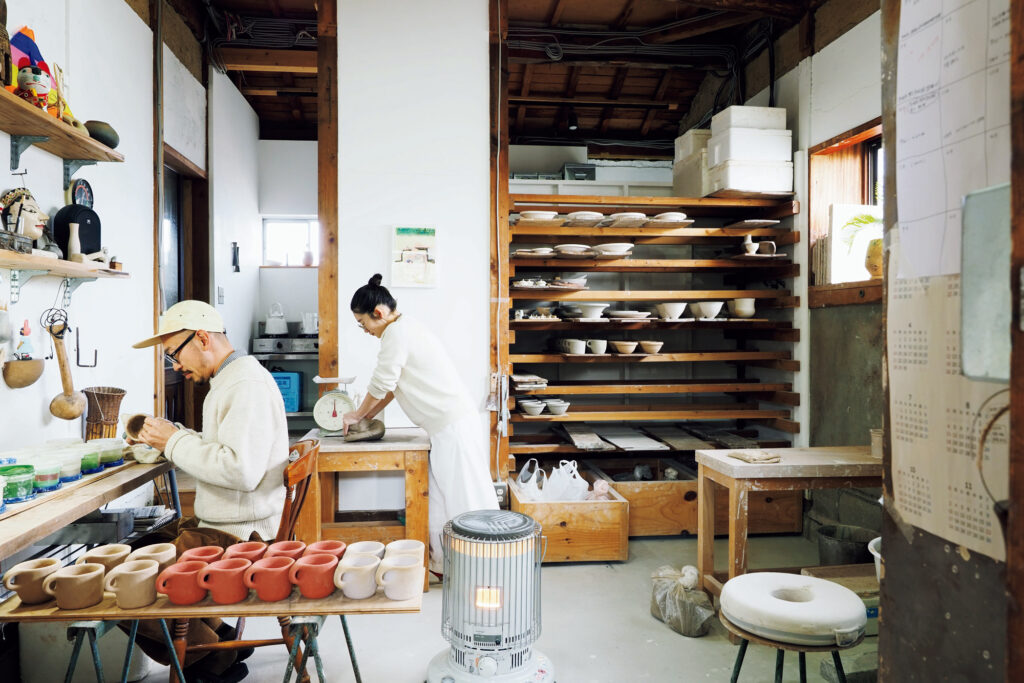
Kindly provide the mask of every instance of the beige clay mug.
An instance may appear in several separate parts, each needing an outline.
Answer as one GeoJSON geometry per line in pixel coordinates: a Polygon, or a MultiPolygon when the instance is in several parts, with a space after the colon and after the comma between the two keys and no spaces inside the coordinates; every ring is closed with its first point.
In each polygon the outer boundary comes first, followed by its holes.
{"type": "Polygon", "coordinates": [[[142,431],[146,418],[151,416],[147,414],[137,413],[126,417],[122,417],[126,433],[129,439],[134,441],[138,441],[139,433],[142,431]]]}
{"type": "Polygon", "coordinates": [[[419,559],[421,565],[423,565],[425,558],[425,544],[421,541],[413,539],[401,539],[388,543],[385,548],[384,560],[399,556],[410,556],[419,559]]]}
{"type": "Polygon", "coordinates": [[[345,557],[356,555],[373,555],[380,559],[384,556],[385,546],[383,543],[376,541],[359,541],[348,545],[345,553],[345,557]]]}
{"type": "Polygon", "coordinates": [[[156,599],[156,578],[160,570],[158,562],[152,559],[143,559],[127,561],[115,567],[106,575],[103,585],[104,591],[114,593],[117,606],[122,609],[135,609],[151,605],[156,599]]]}
{"type": "Polygon", "coordinates": [[[347,553],[337,568],[334,575],[334,583],[347,598],[357,600],[372,597],[376,592],[377,586],[375,578],[376,571],[382,561],[376,555],[368,554],[361,554],[351,555],[347,553]]]}
{"type": "Polygon", "coordinates": [[[175,562],[177,554],[177,550],[173,543],[158,543],[141,547],[130,553],[124,562],[128,562],[146,560],[152,560],[157,562],[159,566],[159,571],[162,571],[175,562]]]}
{"type": "Polygon", "coordinates": [[[54,558],[42,558],[19,563],[5,573],[3,583],[5,588],[16,592],[22,604],[37,604],[49,601],[52,597],[43,590],[43,583],[48,576],[61,568],[61,562],[54,558]]]}
{"type": "Polygon", "coordinates": [[[69,610],[82,609],[99,603],[103,598],[103,582],[105,570],[104,565],[93,563],[83,563],[64,567],[48,576],[43,583],[43,591],[56,598],[58,608],[69,610]]]}
{"type": "Polygon", "coordinates": [[[384,589],[385,596],[392,600],[410,600],[423,590],[423,581],[424,569],[422,556],[406,555],[399,554],[391,557],[386,557],[379,565],[375,574],[375,580],[377,585],[384,589]]]}
{"type": "Polygon", "coordinates": [[[758,243],[757,248],[757,253],[764,255],[776,255],[776,243],[773,241],[766,240],[758,243]]]}
{"type": "Polygon", "coordinates": [[[109,571],[126,560],[132,551],[131,547],[125,544],[113,544],[101,545],[86,552],[75,561],[77,565],[88,563],[99,564],[103,566],[105,571],[109,571]]]}

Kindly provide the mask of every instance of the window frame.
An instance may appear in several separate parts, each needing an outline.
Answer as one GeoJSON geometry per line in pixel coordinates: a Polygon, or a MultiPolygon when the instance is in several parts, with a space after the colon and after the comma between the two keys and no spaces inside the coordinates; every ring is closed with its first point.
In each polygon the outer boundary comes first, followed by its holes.
{"type": "Polygon", "coordinates": [[[265,268],[286,267],[294,268],[299,267],[317,268],[319,266],[320,256],[317,252],[319,244],[319,222],[317,216],[263,216],[261,227],[261,267],[265,268]],[[267,234],[267,227],[269,223],[280,224],[284,223],[301,224],[306,225],[308,241],[315,254],[314,263],[310,266],[304,266],[301,262],[293,264],[287,262],[277,265],[267,264],[268,255],[267,250],[268,243],[267,234]],[[314,225],[317,232],[313,233],[314,225]]]}

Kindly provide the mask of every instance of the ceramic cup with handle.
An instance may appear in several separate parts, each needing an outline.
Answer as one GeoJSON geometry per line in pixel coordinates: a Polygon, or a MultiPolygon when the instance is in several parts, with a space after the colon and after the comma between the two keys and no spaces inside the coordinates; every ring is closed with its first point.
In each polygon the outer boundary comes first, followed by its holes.
{"type": "Polygon", "coordinates": [[[289,581],[298,586],[303,597],[313,599],[328,597],[334,590],[333,576],[338,563],[338,558],[333,555],[322,553],[303,556],[295,561],[289,571],[289,581]]]}
{"type": "Polygon", "coordinates": [[[283,600],[289,597],[292,593],[293,585],[289,579],[289,572],[295,561],[289,557],[278,556],[260,559],[251,565],[245,572],[243,576],[243,581],[246,587],[255,590],[258,598],[265,602],[273,602],[283,600]]]}
{"type": "Polygon", "coordinates": [[[757,243],[757,253],[764,255],[774,255],[776,252],[776,245],[774,241],[765,240],[757,243]]]}
{"type": "Polygon", "coordinates": [[[117,566],[106,574],[103,585],[104,591],[115,593],[116,605],[122,609],[134,609],[147,606],[156,601],[156,578],[160,570],[158,562],[152,559],[130,560],[117,566]]]}
{"type": "Polygon", "coordinates": [[[198,573],[207,566],[206,562],[190,560],[176,562],[159,574],[156,580],[156,589],[158,593],[167,595],[170,602],[177,605],[190,605],[200,601],[206,597],[207,591],[198,585],[198,573]]]}
{"type": "Polygon", "coordinates": [[[131,547],[125,544],[113,544],[101,545],[86,552],[76,560],[76,564],[91,563],[102,565],[106,572],[125,561],[132,551],[131,547]]]}
{"type": "Polygon", "coordinates": [[[281,541],[272,544],[268,547],[264,557],[269,557],[282,556],[289,557],[295,560],[299,559],[304,553],[306,545],[303,541],[281,541]]]}
{"type": "Polygon", "coordinates": [[[384,589],[385,596],[392,600],[410,600],[423,590],[423,578],[424,570],[422,554],[418,556],[398,554],[390,557],[386,556],[380,563],[375,573],[375,580],[377,585],[384,589]]]}
{"type": "Polygon", "coordinates": [[[129,562],[139,560],[155,560],[158,564],[161,572],[176,561],[177,549],[172,543],[158,543],[141,547],[135,550],[126,558],[125,562],[129,562]]]}
{"type": "Polygon", "coordinates": [[[366,554],[373,555],[379,558],[383,557],[385,550],[385,545],[377,541],[359,541],[348,545],[345,555],[349,556],[361,554],[366,554]]]}
{"type": "Polygon", "coordinates": [[[197,561],[203,562],[208,564],[218,560],[223,556],[224,550],[221,546],[200,546],[185,550],[178,559],[178,563],[197,561]]]}
{"type": "Polygon", "coordinates": [[[333,555],[340,560],[346,551],[347,546],[345,542],[338,540],[326,539],[308,544],[303,555],[320,554],[324,553],[333,555]]]}
{"type": "Polygon", "coordinates": [[[565,352],[567,353],[576,355],[585,353],[587,348],[587,344],[584,340],[578,339],[565,339],[565,352]]]}
{"type": "Polygon", "coordinates": [[[43,590],[43,583],[48,576],[58,571],[61,567],[60,561],[54,558],[42,558],[19,563],[8,570],[4,576],[3,583],[5,588],[16,592],[22,604],[37,604],[49,601],[52,597],[43,590]]]}
{"type": "Polygon", "coordinates": [[[587,349],[590,353],[597,354],[604,354],[607,350],[607,340],[601,339],[590,339],[585,342],[587,349]]]}
{"type": "Polygon", "coordinates": [[[44,592],[56,598],[58,608],[69,610],[81,609],[98,604],[103,598],[103,586],[105,569],[104,565],[93,563],[82,563],[65,567],[47,576],[43,583],[44,592]]]}
{"type": "Polygon", "coordinates": [[[385,548],[384,560],[394,557],[401,556],[411,556],[419,559],[421,566],[424,562],[425,556],[425,544],[421,541],[413,539],[400,539],[387,544],[385,548]]]}
{"type": "Polygon", "coordinates": [[[255,562],[263,557],[268,547],[266,543],[254,541],[233,544],[227,547],[223,555],[223,559],[240,558],[255,562]]]}
{"type": "Polygon", "coordinates": [[[248,597],[249,591],[243,580],[245,571],[251,567],[252,562],[240,556],[216,561],[199,570],[196,577],[198,585],[201,589],[209,590],[211,599],[218,604],[233,604],[241,601],[248,597]]]}
{"type": "Polygon", "coordinates": [[[375,575],[381,561],[378,556],[371,554],[347,554],[337,568],[334,575],[334,585],[341,589],[346,598],[353,599],[364,599],[374,596],[377,587],[375,575]]]}

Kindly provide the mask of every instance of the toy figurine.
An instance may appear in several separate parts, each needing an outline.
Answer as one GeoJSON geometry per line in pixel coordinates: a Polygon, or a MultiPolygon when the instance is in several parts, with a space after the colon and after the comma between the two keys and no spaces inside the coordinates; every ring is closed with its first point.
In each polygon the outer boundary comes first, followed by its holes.
{"type": "Polygon", "coordinates": [[[66,105],[60,92],[61,83],[54,81],[50,67],[44,59],[35,41],[34,31],[24,25],[10,39],[12,61],[17,71],[16,79],[7,85],[6,89],[42,109],[52,116],[71,123],[74,119],[66,105]]]}
{"type": "Polygon", "coordinates": [[[6,0],[0,0],[0,81],[5,85],[13,81],[13,64],[10,41],[10,37],[6,28],[7,16],[6,0]]]}
{"type": "Polygon", "coordinates": [[[31,330],[29,322],[26,318],[19,333],[20,339],[15,347],[14,358],[22,360],[30,360],[34,351],[31,341],[31,330]]]}
{"type": "Polygon", "coordinates": [[[1,213],[4,227],[9,231],[24,235],[34,240],[41,239],[50,216],[43,212],[28,189],[24,188],[17,188],[6,193],[0,197],[1,213]]]}
{"type": "Polygon", "coordinates": [[[17,75],[17,85],[7,87],[8,90],[37,107],[46,110],[50,91],[50,81],[49,74],[37,66],[26,65],[19,68],[17,75]]]}

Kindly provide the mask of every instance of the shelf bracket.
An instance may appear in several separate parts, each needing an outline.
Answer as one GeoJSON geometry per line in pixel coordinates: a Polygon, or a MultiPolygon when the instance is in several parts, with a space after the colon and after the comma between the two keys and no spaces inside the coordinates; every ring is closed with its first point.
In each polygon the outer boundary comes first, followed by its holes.
{"type": "Polygon", "coordinates": [[[65,159],[63,162],[63,174],[64,190],[67,190],[70,186],[73,175],[82,167],[90,165],[94,165],[98,162],[94,160],[72,159],[65,159]]]}
{"type": "Polygon", "coordinates": [[[10,135],[10,141],[11,145],[10,150],[10,170],[14,171],[20,168],[20,158],[22,153],[34,144],[48,141],[50,137],[44,136],[22,135],[10,135]]]}
{"type": "Polygon", "coordinates": [[[21,288],[30,279],[35,276],[48,274],[48,271],[44,270],[14,269],[10,271],[10,303],[13,304],[19,301],[21,288]]]}
{"type": "Polygon", "coordinates": [[[71,304],[72,295],[75,290],[85,282],[91,282],[96,280],[96,278],[72,278],[64,277],[64,291],[62,304],[65,309],[69,308],[71,304]]]}

